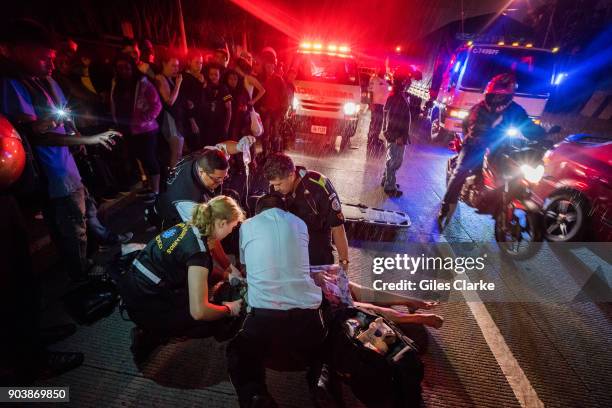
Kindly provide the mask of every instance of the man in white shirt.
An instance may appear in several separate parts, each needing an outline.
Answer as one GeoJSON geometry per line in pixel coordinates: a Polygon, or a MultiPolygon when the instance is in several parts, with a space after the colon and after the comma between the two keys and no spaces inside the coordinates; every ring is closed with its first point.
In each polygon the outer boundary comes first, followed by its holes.
{"type": "Polygon", "coordinates": [[[382,129],[383,119],[383,109],[390,92],[389,89],[389,84],[385,78],[386,67],[380,66],[376,74],[371,77],[368,86],[368,91],[372,93],[371,114],[371,118],[368,136],[368,151],[373,151],[382,147],[382,143],[379,139],[379,136],[382,129]]]}
{"type": "Polygon", "coordinates": [[[274,357],[282,356],[303,364],[308,364],[316,358],[327,332],[320,309],[322,298],[321,290],[314,282],[309,273],[308,232],[306,224],[298,217],[283,209],[285,203],[281,195],[268,194],[258,200],[256,210],[257,215],[243,223],[240,228],[240,244],[241,258],[246,266],[248,289],[248,303],[250,310],[239,333],[229,344],[227,351],[230,379],[236,389],[241,407],[264,406],[276,406],[266,388],[264,362],[274,357]]]}

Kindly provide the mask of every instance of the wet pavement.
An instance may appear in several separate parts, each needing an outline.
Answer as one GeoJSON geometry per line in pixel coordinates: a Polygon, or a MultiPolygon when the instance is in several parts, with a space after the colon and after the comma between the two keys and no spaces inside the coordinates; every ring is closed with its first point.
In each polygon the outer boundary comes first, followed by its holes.
{"type": "MultiPolygon", "coordinates": [[[[405,328],[418,337],[424,349],[425,379],[423,383],[424,405],[428,407],[612,407],[612,338],[610,284],[612,277],[606,246],[597,254],[585,248],[545,248],[532,260],[519,262],[502,260],[494,243],[492,220],[461,204],[444,233],[438,230],[435,217],[444,188],[444,171],[450,151],[443,147],[415,144],[408,146],[398,180],[404,193],[401,198],[389,199],[380,186],[385,157],[366,157],[365,144],[368,120],[365,116],[350,149],[342,153],[320,153],[310,145],[297,143],[290,152],[296,163],[324,173],[332,180],[343,202],[407,212],[413,224],[388,243],[350,239],[351,279],[367,286],[373,282],[372,263],[374,258],[406,253],[435,253],[451,256],[472,251],[486,252],[488,257],[485,270],[467,273],[471,281],[485,280],[496,284],[495,293],[451,292],[421,290],[411,295],[444,300],[434,311],[445,318],[442,329],[405,328]]],[[[54,347],[58,350],[79,350],[85,352],[85,362],[82,367],[44,384],[70,385],[71,405],[76,407],[99,406],[185,406],[224,407],[237,406],[235,394],[226,374],[225,345],[210,339],[175,342],[162,347],[141,367],[134,366],[129,349],[131,322],[125,321],[116,313],[90,326],[81,326],[75,335],[54,347]]],[[[303,372],[280,373],[269,370],[268,384],[272,394],[282,407],[311,407],[303,372]]],[[[118,231],[135,231],[134,242],[144,242],[152,236],[141,217],[143,206],[136,199],[127,202],[107,220],[118,231]]],[[[54,297],[62,289],[57,284],[47,286],[47,315],[59,316],[61,307],[54,297]]],[[[418,278],[450,282],[459,278],[453,272],[424,271],[418,278]]],[[[390,282],[410,277],[404,271],[391,270],[380,276],[390,282]]],[[[360,406],[346,389],[347,406],[360,406]]]]}

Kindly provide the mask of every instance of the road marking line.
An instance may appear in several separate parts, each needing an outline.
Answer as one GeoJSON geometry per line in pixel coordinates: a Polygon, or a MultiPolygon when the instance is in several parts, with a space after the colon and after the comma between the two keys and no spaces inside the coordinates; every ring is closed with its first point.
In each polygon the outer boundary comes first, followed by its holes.
{"type": "MultiPolygon", "coordinates": [[[[465,299],[468,306],[482,333],[485,340],[522,408],[544,408],[543,404],[529,380],[511,351],[499,329],[482,301],[476,291],[464,290],[459,290],[465,299]]],[[[466,282],[471,282],[467,274],[454,275],[454,280],[458,280],[459,277],[466,282]]],[[[454,257],[454,251],[448,246],[450,255],[454,257]]]]}

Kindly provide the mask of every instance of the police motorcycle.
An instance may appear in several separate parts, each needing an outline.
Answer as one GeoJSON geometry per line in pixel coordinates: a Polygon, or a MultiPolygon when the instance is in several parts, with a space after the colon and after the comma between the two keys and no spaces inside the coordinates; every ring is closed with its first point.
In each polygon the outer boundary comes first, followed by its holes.
{"type": "MultiPolygon", "coordinates": [[[[521,134],[520,128],[510,125],[499,130],[502,134],[497,145],[486,151],[481,171],[469,175],[462,187],[459,199],[480,213],[491,215],[495,221],[494,232],[496,240],[504,256],[513,259],[528,259],[536,254],[543,239],[541,223],[543,208],[534,200],[531,189],[540,182],[544,174],[543,156],[554,144],[548,140],[530,141],[521,134]]],[[[449,159],[447,163],[446,180],[447,186],[456,167],[458,156],[463,144],[462,137],[456,134],[448,146],[458,154],[449,159]]],[[[552,126],[546,134],[559,133],[560,126],[552,126]]]]}

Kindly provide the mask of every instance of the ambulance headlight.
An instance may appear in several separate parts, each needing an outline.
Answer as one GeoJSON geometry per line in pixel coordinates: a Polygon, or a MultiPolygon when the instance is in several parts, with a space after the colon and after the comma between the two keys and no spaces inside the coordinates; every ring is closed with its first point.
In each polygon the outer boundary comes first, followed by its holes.
{"type": "Polygon", "coordinates": [[[461,119],[461,120],[467,117],[469,113],[467,110],[459,109],[451,109],[449,112],[449,116],[453,117],[454,118],[461,119]]]}
{"type": "Polygon", "coordinates": [[[343,111],[345,115],[353,115],[357,113],[359,108],[358,105],[353,102],[346,102],[343,107],[343,111]]]}

